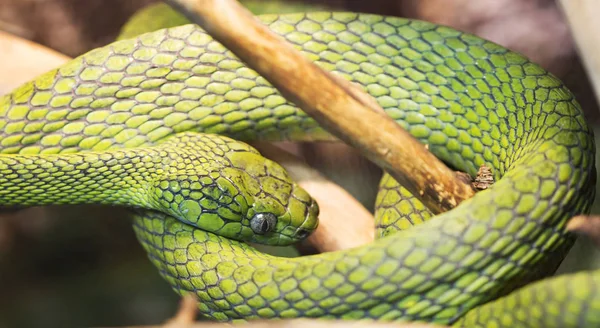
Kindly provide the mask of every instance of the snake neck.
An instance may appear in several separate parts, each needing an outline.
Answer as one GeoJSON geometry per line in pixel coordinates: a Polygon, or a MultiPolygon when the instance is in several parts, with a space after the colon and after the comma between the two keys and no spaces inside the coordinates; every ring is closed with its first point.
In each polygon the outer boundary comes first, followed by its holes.
{"type": "Polygon", "coordinates": [[[117,149],[98,152],[86,152],[69,154],[11,155],[0,155],[0,202],[7,205],[22,205],[31,206],[53,204],[107,204],[151,207],[158,202],[155,190],[165,184],[169,184],[169,177],[175,180],[178,175],[196,176],[199,181],[202,176],[212,183],[210,173],[217,167],[230,164],[221,155],[226,151],[218,148],[218,140],[188,134],[174,138],[156,146],[140,149],[117,149]]]}
{"type": "Polygon", "coordinates": [[[133,203],[148,204],[148,197],[144,196],[144,190],[148,188],[151,181],[165,172],[167,163],[167,153],[158,149],[147,149],[141,152],[135,153],[126,150],[102,153],[90,153],[55,155],[30,155],[0,156],[0,167],[2,173],[0,177],[0,203],[7,205],[17,205],[34,206],[43,205],[90,204],[95,203],[121,205],[129,205],[133,203]]]}

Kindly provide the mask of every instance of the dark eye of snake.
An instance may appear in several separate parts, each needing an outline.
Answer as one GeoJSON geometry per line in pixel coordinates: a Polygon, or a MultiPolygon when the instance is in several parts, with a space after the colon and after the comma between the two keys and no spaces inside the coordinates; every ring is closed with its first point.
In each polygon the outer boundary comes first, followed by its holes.
{"type": "Polygon", "coordinates": [[[267,233],[271,231],[276,227],[277,219],[275,215],[271,213],[257,213],[251,218],[250,223],[251,229],[256,233],[262,235],[267,233]]]}

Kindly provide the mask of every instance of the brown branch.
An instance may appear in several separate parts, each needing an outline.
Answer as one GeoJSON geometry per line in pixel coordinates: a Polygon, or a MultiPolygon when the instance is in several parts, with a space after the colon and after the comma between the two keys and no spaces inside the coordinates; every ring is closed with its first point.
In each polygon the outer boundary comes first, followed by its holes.
{"type": "Polygon", "coordinates": [[[188,327],[194,324],[198,311],[198,301],[196,297],[192,294],[187,294],[181,298],[179,309],[174,317],[167,321],[163,326],[165,328],[188,327]]]}
{"type": "Polygon", "coordinates": [[[341,139],[361,150],[363,154],[386,170],[431,209],[439,213],[452,208],[462,201],[471,197],[474,193],[470,185],[458,177],[421,144],[382,111],[370,97],[355,87],[351,87],[349,82],[334,77],[307,60],[304,56],[258,21],[244,8],[234,0],[168,0],[172,5],[181,10],[193,21],[198,24],[240,58],[279,89],[286,98],[298,105],[328,130],[341,139]]]}
{"type": "Polygon", "coordinates": [[[596,215],[586,216],[587,215],[574,216],[568,223],[566,229],[572,232],[587,236],[592,240],[597,247],[600,247],[600,216],[596,215]]]}
{"type": "Polygon", "coordinates": [[[494,181],[494,179],[492,169],[484,165],[481,165],[475,178],[473,182],[472,181],[472,186],[477,190],[484,190],[489,188],[493,185],[494,181]]]}

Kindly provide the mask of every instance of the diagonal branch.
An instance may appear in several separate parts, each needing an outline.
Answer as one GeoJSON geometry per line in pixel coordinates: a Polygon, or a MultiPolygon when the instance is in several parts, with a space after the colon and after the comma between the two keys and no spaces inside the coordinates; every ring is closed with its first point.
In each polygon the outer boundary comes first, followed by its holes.
{"type": "Polygon", "coordinates": [[[384,113],[374,100],[349,82],[335,77],[307,60],[304,56],[258,21],[243,7],[236,0],[168,0],[172,5],[180,10],[280,90],[285,97],[296,104],[317,120],[320,124],[339,138],[359,149],[365,156],[379,165],[387,171],[432,210],[439,213],[451,209],[462,201],[471,197],[474,193],[469,183],[460,178],[432,154],[406,131],[384,113]]]}

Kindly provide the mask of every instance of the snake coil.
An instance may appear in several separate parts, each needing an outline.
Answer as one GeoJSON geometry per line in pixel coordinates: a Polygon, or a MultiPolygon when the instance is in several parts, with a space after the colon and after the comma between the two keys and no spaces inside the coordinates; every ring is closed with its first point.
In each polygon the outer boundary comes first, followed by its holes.
{"type": "MultiPolygon", "coordinates": [[[[217,320],[306,317],[426,321],[449,324],[524,326],[562,326],[593,322],[600,303],[583,306],[597,295],[576,290],[583,281],[595,291],[599,276],[585,273],[570,279],[563,278],[541,282],[484,306],[475,308],[537,278],[550,274],[574,241],[565,230],[566,221],[575,214],[588,213],[595,193],[594,140],[578,103],[558,79],[518,54],[480,38],[445,27],[414,20],[363,14],[323,12],[319,13],[260,16],[261,20],[320,66],[358,84],[377,100],[387,113],[442,160],[473,176],[481,164],[491,167],[497,183],[448,212],[435,216],[387,175],[382,182],[376,213],[381,238],[369,245],[355,249],[287,260],[263,254],[243,243],[195,227],[160,211],[138,210],[134,218],[135,233],[160,272],[177,293],[191,292],[197,295],[201,312],[217,320]]],[[[59,171],[51,162],[41,167],[18,161],[58,154],[114,151],[126,147],[125,156],[133,156],[169,137],[188,131],[224,135],[240,140],[331,140],[331,136],[293,104],[287,102],[271,85],[196,26],[188,25],[153,32],[96,49],[42,76],[0,99],[1,188],[8,191],[11,174],[28,175],[31,181],[59,171]]],[[[275,186],[269,182],[256,192],[276,196],[286,183],[275,186]]],[[[260,222],[251,225],[256,233],[273,223],[270,214],[262,214],[260,222]]],[[[2,192],[2,202],[11,202],[11,193],[2,192]]],[[[67,188],[57,194],[69,198],[67,188]]],[[[250,177],[261,176],[253,170],[250,177]]]]}

